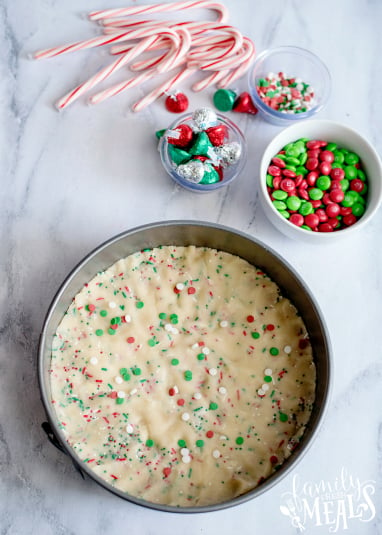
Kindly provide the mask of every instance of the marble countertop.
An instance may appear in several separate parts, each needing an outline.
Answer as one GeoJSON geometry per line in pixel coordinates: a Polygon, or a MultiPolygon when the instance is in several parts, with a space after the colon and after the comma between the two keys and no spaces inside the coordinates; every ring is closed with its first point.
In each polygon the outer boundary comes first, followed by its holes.
{"type": "MultiPolygon", "coordinates": [[[[244,132],[251,150],[242,176],[229,187],[203,196],[177,188],[160,165],[153,132],[166,127],[174,118],[165,109],[162,99],[136,115],[130,108],[151,86],[141,85],[98,106],[87,106],[85,97],[59,114],[54,107],[55,100],[110,61],[105,50],[81,52],[37,62],[27,58],[32,51],[97,35],[95,26],[80,15],[90,10],[110,7],[107,2],[78,0],[34,0],[0,0],[0,101],[1,131],[0,156],[1,187],[0,233],[1,304],[0,311],[0,533],[5,534],[78,535],[107,533],[208,535],[297,533],[301,531],[281,510],[286,494],[294,491],[296,499],[303,500],[313,516],[305,521],[305,534],[340,533],[363,535],[382,533],[382,393],[381,330],[382,211],[353,238],[328,245],[303,245],[282,236],[266,219],[258,198],[258,165],[265,146],[280,130],[256,117],[236,113],[234,119],[244,132]],[[69,460],[50,444],[40,426],[45,419],[37,382],[37,345],[45,313],[57,289],[72,267],[98,244],[127,229],[152,221],[187,219],[222,223],[250,234],[268,244],[293,265],[312,290],[327,320],[333,347],[333,391],[327,416],[312,447],[291,473],[264,495],[235,508],[213,513],[190,515],[168,514],[141,508],[110,494],[88,479],[82,480],[69,460]]],[[[225,0],[231,22],[254,41],[258,51],[285,43],[308,48],[324,60],[332,74],[333,87],[329,103],[319,117],[335,120],[357,129],[382,153],[382,106],[381,32],[382,4],[379,0],[326,0],[306,2],[291,0],[252,2],[248,0],[225,0]]],[[[187,80],[180,86],[189,96],[191,109],[212,104],[213,88],[196,95],[187,80]]],[[[246,90],[246,80],[237,81],[235,88],[246,90]]]]}

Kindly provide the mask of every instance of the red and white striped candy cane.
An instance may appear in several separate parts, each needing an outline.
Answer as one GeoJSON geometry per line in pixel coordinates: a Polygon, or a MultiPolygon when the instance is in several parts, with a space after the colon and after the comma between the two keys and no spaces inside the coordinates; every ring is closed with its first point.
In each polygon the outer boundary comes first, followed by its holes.
{"type": "Polygon", "coordinates": [[[132,47],[129,52],[122,56],[111,64],[97,73],[88,80],[79,85],[57,101],[56,106],[59,109],[63,109],[73,102],[81,96],[120,69],[120,68],[139,55],[158,39],[156,35],[153,35],[144,39],[139,43],[132,47]]]}
{"type": "Polygon", "coordinates": [[[124,8],[109,9],[105,10],[91,12],[88,17],[92,20],[98,20],[110,17],[118,17],[142,14],[148,14],[175,11],[180,11],[197,8],[206,8],[218,12],[218,22],[226,22],[228,19],[228,11],[222,4],[205,0],[199,0],[197,1],[175,2],[154,4],[124,8]]]}
{"type": "Polygon", "coordinates": [[[142,74],[120,83],[90,97],[90,102],[94,104],[98,103],[110,97],[120,93],[130,88],[135,86],[144,81],[151,78],[159,72],[163,72],[166,70],[170,70],[177,67],[184,62],[186,55],[191,43],[191,38],[189,34],[186,30],[179,29],[178,34],[181,38],[181,45],[174,50],[170,51],[168,60],[162,69],[158,69],[158,65],[154,68],[144,72],[142,74]]]}
{"type": "Polygon", "coordinates": [[[244,55],[243,55],[241,64],[237,68],[230,72],[227,76],[220,80],[217,84],[219,88],[224,88],[230,85],[244,74],[246,73],[253,61],[255,56],[255,48],[253,43],[250,39],[245,37],[244,40],[243,47],[247,49],[244,55]]]}
{"type": "Polygon", "coordinates": [[[133,111],[137,112],[143,109],[153,102],[161,96],[171,90],[175,86],[196,72],[196,69],[189,69],[186,67],[157,88],[148,93],[147,95],[137,102],[132,107],[133,111]]]}
{"type": "Polygon", "coordinates": [[[150,71],[146,71],[137,76],[133,77],[128,80],[115,85],[94,95],[89,98],[89,102],[92,104],[97,104],[103,101],[112,96],[114,96],[132,87],[134,87],[150,79],[157,74],[156,69],[151,69],[150,71]]]}
{"type": "MultiPolygon", "coordinates": [[[[44,50],[36,52],[34,55],[35,59],[39,59],[57,56],[62,54],[76,51],[110,44],[128,40],[132,40],[147,37],[147,32],[151,30],[143,29],[138,29],[120,33],[102,36],[71,44],[44,50]]],[[[176,31],[169,28],[166,29],[176,39],[179,37],[176,31]]]]}

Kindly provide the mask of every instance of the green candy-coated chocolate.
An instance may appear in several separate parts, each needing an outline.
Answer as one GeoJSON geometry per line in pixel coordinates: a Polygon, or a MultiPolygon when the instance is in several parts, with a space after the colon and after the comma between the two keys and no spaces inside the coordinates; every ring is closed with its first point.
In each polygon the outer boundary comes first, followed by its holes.
{"type": "Polygon", "coordinates": [[[323,190],[318,188],[311,188],[309,191],[309,197],[313,200],[321,200],[324,194],[323,190]]]}
{"type": "Polygon", "coordinates": [[[203,179],[199,182],[202,184],[213,184],[220,181],[220,177],[217,171],[209,164],[205,164],[205,169],[203,179]]]}
{"type": "Polygon", "coordinates": [[[337,144],[332,142],[328,143],[328,144],[325,149],[332,152],[337,149],[337,144]]]}
{"type": "Polygon", "coordinates": [[[288,195],[288,193],[282,190],[275,190],[272,195],[275,200],[279,200],[283,201],[283,200],[287,199],[288,195]]]}
{"type": "Polygon", "coordinates": [[[202,132],[198,134],[194,143],[189,151],[191,155],[208,156],[209,156],[209,152],[212,148],[213,146],[209,139],[209,138],[206,132],[202,132]]]}
{"type": "Polygon", "coordinates": [[[359,157],[357,154],[350,152],[348,152],[345,156],[345,163],[349,165],[354,165],[358,163],[359,161],[359,157]]]}
{"type": "Polygon", "coordinates": [[[298,197],[293,195],[293,196],[288,197],[287,201],[286,199],[287,208],[292,211],[298,211],[301,205],[302,200],[298,197]]]}
{"type": "Polygon", "coordinates": [[[357,177],[357,168],[352,165],[347,165],[344,170],[345,172],[345,177],[350,180],[351,180],[357,177]]]}
{"type": "Polygon", "coordinates": [[[314,212],[314,209],[312,204],[308,201],[304,201],[301,205],[300,210],[299,208],[299,213],[304,216],[308,215],[314,212]]]}
{"type": "Polygon", "coordinates": [[[215,93],[213,97],[213,101],[216,108],[220,111],[224,112],[232,110],[237,95],[234,91],[227,89],[218,89],[215,93]]]}
{"type": "Polygon", "coordinates": [[[282,215],[285,219],[289,219],[290,217],[290,213],[286,210],[281,210],[279,211],[280,215],[282,215]]]}
{"type": "Polygon", "coordinates": [[[364,205],[359,202],[355,202],[352,207],[352,211],[353,215],[357,217],[361,217],[364,213],[365,212],[365,208],[364,205]]]}
{"type": "Polygon", "coordinates": [[[359,169],[357,169],[357,178],[362,179],[360,180],[364,181],[366,180],[366,176],[363,170],[359,169]]]}
{"type": "Polygon", "coordinates": [[[168,148],[169,156],[173,163],[177,165],[183,164],[191,159],[191,155],[187,152],[170,144],[169,143],[168,148]]]}
{"type": "Polygon", "coordinates": [[[340,180],[341,189],[345,192],[349,189],[349,179],[348,181],[345,177],[345,179],[340,180]]]}
{"type": "Polygon", "coordinates": [[[316,183],[316,187],[320,189],[320,190],[324,190],[324,191],[330,188],[331,182],[330,178],[328,176],[324,175],[318,177],[316,183]]]}
{"type": "Polygon", "coordinates": [[[285,202],[283,201],[276,200],[272,201],[273,206],[275,207],[277,211],[282,211],[286,210],[287,206],[285,202]]]}
{"type": "Polygon", "coordinates": [[[350,190],[348,190],[345,194],[344,200],[341,202],[342,206],[347,207],[351,207],[357,202],[358,202],[359,197],[360,197],[358,193],[354,191],[350,190]]]}
{"type": "Polygon", "coordinates": [[[338,150],[334,150],[333,152],[334,156],[334,162],[342,164],[343,163],[345,158],[343,153],[338,150]]]}

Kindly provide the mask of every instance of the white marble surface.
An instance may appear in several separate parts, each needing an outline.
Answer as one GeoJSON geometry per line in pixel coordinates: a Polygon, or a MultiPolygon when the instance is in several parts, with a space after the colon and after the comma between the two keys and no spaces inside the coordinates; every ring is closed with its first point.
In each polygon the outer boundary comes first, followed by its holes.
{"type": "MultiPolygon", "coordinates": [[[[281,236],[266,220],[258,201],[257,185],[259,162],[263,149],[279,129],[250,116],[234,117],[247,136],[251,154],[242,176],[230,187],[201,197],[176,188],[160,166],[154,136],[156,130],[167,126],[173,119],[160,101],[136,115],[128,109],[150,86],[138,87],[97,107],[88,107],[84,98],[60,114],[53,107],[54,100],[109,61],[104,50],[78,53],[38,62],[28,60],[29,52],[95,35],[95,27],[80,16],[87,11],[111,6],[107,1],[0,0],[0,107],[1,127],[0,158],[1,193],[0,216],[1,317],[0,330],[0,534],[167,534],[291,534],[300,532],[280,510],[283,493],[292,491],[293,482],[307,483],[334,482],[344,468],[355,484],[370,481],[368,510],[364,512],[363,521],[340,509],[339,522],[336,526],[338,500],[332,500],[327,518],[307,520],[305,534],[337,532],[361,535],[382,533],[382,389],[381,334],[382,211],[358,235],[328,246],[305,246],[281,236]],[[36,348],[44,316],[53,295],[67,273],[92,248],[121,231],[149,222],[181,218],[220,222],[260,238],[291,262],[310,286],[325,315],[331,335],[334,355],[333,395],[325,422],[312,448],[292,472],[266,494],[237,508],[194,516],[159,513],[132,505],[103,490],[90,480],[83,481],[68,459],[49,444],[40,426],[44,418],[36,377],[36,348]]],[[[381,39],[382,2],[378,0],[269,0],[265,2],[225,0],[233,24],[254,40],[258,51],[275,45],[294,44],[314,50],[327,64],[334,80],[329,106],[319,116],[349,124],[367,137],[381,154],[382,94],[381,39]]],[[[212,90],[193,95],[186,81],[182,87],[190,97],[192,108],[211,104],[212,90]]],[[[235,86],[244,91],[246,83],[243,79],[235,86]]],[[[313,506],[307,487],[303,496],[313,506]]],[[[346,494],[355,493],[347,486],[346,494]]]]}

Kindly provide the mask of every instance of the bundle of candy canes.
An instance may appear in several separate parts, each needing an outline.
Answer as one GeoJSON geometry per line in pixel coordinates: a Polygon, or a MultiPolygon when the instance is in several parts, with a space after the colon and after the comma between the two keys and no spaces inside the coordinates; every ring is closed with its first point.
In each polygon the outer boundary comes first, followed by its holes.
{"type": "Polygon", "coordinates": [[[89,13],[89,19],[100,24],[103,29],[103,34],[97,37],[75,43],[39,51],[34,54],[35,59],[49,58],[75,51],[97,47],[111,45],[110,53],[119,57],[110,64],[60,98],[55,105],[62,110],[126,65],[134,74],[128,79],[90,96],[90,103],[95,104],[164,73],[171,73],[169,78],[147,94],[132,106],[133,111],[140,111],[161,96],[172,91],[187,78],[199,71],[206,71],[207,76],[193,84],[192,89],[198,92],[214,84],[221,88],[225,88],[243,75],[249,68],[254,58],[255,51],[253,42],[227,23],[228,19],[228,11],[222,4],[203,0],[197,1],[173,2],[96,11],[89,13]],[[217,20],[213,22],[195,21],[182,22],[157,20],[155,18],[141,19],[133,18],[138,15],[148,16],[169,12],[185,12],[198,8],[209,9],[217,13],[217,20]],[[144,52],[150,52],[150,57],[135,59],[144,52]]]}

